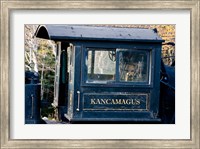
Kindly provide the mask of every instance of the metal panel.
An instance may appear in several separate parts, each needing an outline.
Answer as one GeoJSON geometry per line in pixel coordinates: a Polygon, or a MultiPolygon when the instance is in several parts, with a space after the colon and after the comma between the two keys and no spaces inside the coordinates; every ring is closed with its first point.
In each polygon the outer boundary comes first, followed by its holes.
{"type": "Polygon", "coordinates": [[[54,40],[92,40],[121,41],[135,41],[140,42],[138,41],[147,42],[163,42],[163,41],[158,35],[156,31],[151,29],[131,28],[126,28],[106,27],[99,27],[95,26],[79,25],[46,25],[44,26],[39,26],[35,34],[36,37],[49,39],[54,40]]]}
{"type": "Polygon", "coordinates": [[[108,93],[85,93],[83,96],[83,110],[87,111],[92,110],[96,110],[107,111],[111,110],[118,111],[130,111],[128,110],[137,111],[147,111],[148,109],[149,99],[149,95],[147,94],[141,93],[130,93],[114,92],[110,92],[108,93]]]}
{"type": "Polygon", "coordinates": [[[26,84],[25,87],[25,124],[34,124],[41,123],[40,116],[40,88],[41,86],[37,84],[26,84]]]}
{"type": "Polygon", "coordinates": [[[56,62],[56,66],[55,70],[56,69],[54,84],[54,101],[52,105],[55,107],[56,107],[58,106],[59,92],[60,76],[60,62],[61,48],[61,42],[59,42],[57,43],[57,47],[56,62]]]}

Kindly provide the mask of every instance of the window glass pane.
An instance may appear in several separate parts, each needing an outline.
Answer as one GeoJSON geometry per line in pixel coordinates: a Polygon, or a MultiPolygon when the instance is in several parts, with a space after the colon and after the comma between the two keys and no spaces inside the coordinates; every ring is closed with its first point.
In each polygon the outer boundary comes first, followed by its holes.
{"type": "Polygon", "coordinates": [[[148,58],[149,52],[145,51],[133,50],[128,50],[122,49],[124,50],[119,50],[119,77],[120,81],[133,82],[147,82],[148,80],[148,69],[147,64],[149,64],[149,60],[148,58]]]}
{"type": "Polygon", "coordinates": [[[87,72],[87,78],[86,82],[95,83],[105,83],[110,80],[114,80],[115,78],[116,60],[115,61],[116,51],[112,49],[113,50],[99,49],[89,49],[87,52],[86,62],[87,72]]]}

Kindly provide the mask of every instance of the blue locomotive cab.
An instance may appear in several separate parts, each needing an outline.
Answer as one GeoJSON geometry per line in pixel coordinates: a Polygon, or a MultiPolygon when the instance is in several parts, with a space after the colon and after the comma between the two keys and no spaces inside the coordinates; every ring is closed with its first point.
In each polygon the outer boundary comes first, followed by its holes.
{"type": "Polygon", "coordinates": [[[161,60],[160,62],[162,43],[163,41],[154,30],[149,29],[129,28],[104,27],[83,25],[46,25],[44,26],[39,26],[35,34],[36,37],[54,40],[57,46],[56,65],[56,71],[54,89],[54,101],[53,105],[58,108],[58,111],[61,119],[66,119],[71,122],[82,121],[107,121],[105,122],[118,121],[147,122],[161,122],[159,115],[160,91],[160,70],[161,60]]]}

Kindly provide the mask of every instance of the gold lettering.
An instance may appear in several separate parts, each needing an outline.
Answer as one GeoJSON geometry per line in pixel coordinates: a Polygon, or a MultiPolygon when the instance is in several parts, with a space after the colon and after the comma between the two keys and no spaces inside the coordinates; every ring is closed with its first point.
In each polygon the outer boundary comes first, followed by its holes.
{"type": "Polygon", "coordinates": [[[124,99],[122,99],[122,104],[126,105],[124,104],[126,104],[126,100],[124,99]]]}
{"type": "Polygon", "coordinates": [[[100,99],[97,99],[97,104],[102,104],[100,101],[100,99]]]}
{"type": "Polygon", "coordinates": [[[138,99],[97,99],[94,98],[90,99],[90,104],[100,104],[109,105],[113,105],[111,104],[116,105],[116,104],[119,105],[132,105],[130,104],[135,105],[140,105],[141,103],[142,102],[138,99]]]}
{"type": "Polygon", "coordinates": [[[135,103],[136,105],[140,105],[140,100],[136,99],[135,98],[135,103]]]}
{"type": "Polygon", "coordinates": [[[116,100],[116,104],[122,104],[122,103],[121,99],[114,99],[116,100]]]}
{"type": "Polygon", "coordinates": [[[112,103],[111,101],[112,104],[116,104],[115,101],[115,99],[112,99],[112,103]]]}
{"type": "Polygon", "coordinates": [[[90,104],[96,104],[95,101],[95,99],[91,99],[90,102],[90,104]]]}
{"type": "Polygon", "coordinates": [[[111,99],[106,99],[106,104],[112,104],[111,99]]]}
{"type": "Polygon", "coordinates": [[[100,100],[102,104],[106,104],[105,100],[107,99],[100,99],[100,100]]]}
{"type": "Polygon", "coordinates": [[[127,99],[126,102],[126,104],[130,105],[132,100],[133,99],[127,99]]]}

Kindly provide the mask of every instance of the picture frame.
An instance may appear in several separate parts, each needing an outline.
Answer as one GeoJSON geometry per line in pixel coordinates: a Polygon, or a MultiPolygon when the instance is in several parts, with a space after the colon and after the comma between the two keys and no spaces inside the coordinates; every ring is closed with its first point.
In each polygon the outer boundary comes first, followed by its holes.
{"type": "Polygon", "coordinates": [[[200,80],[199,67],[200,61],[199,54],[200,42],[199,44],[200,39],[199,35],[200,17],[199,11],[200,7],[200,0],[190,1],[185,0],[181,1],[103,1],[55,1],[39,1],[35,0],[27,1],[16,0],[14,1],[1,1],[1,63],[1,107],[1,114],[0,118],[1,122],[1,148],[15,148],[13,147],[22,148],[91,148],[148,148],[146,147],[155,148],[200,148],[200,140],[199,136],[200,132],[199,128],[200,126],[199,103],[200,95],[200,80]],[[20,139],[10,139],[10,96],[11,98],[10,91],[12,87],[12,83],[9,78],[11,70],[10,69],[10,16],[11,10],[31,10],[35,9],[44,10],[61,10],[66,9],[81,10],[79,9],[88,10],[94,10],[98,9],[103,10],[116,10],[120,9],[127,10],[133,9],[142,10],[159,10],[163,9],[172,10],[190,10],[191,22],[191,30],[190,34],[191,38],[190,48],[191,58],[190,62],[191,66],[190,91],[191,91],[190,96],[190,118],[191,116],[190,125],[190,139],[185,140],[177,139],[172,140],[168,139],[154,139],[150,140],[140,139],[130,140],[126,139],[118,140],[102,139],[98,140],[88,139],[84,140],[78,139],[60,140],[36,139],[32,140],[20,139]]]}

